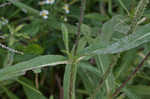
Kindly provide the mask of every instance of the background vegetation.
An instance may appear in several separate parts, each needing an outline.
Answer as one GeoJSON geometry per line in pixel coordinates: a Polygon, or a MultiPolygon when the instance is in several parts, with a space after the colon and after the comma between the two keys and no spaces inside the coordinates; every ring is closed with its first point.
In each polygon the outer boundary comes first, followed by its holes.
{"type": "Polygon", "coordinates": [[[46,1],[38,0],[0,0],[0,75],[0,98],[3,99],[149,99],[150,95],[150,61],[148,58],[150,55],[150,23],[150,13],[149,0],[44,0],[46,1]]]}

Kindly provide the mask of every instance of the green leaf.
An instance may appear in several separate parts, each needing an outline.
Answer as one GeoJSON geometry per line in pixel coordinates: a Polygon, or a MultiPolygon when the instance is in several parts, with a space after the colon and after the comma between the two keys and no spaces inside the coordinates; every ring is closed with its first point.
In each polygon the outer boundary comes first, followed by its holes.
{"type": "Polygon", "coordinates": [[[43,53],[44,51],[44,50],[40,45],[33,43],[29,44],[23,49],[24,54],[25,53],[36,55],[39,55],[43,53]]]}
{"type": "Polygon", "coordinates": [[[20,31],[24,26],[24,24],[20,24],[22,25],[17,26],[14,31],[15,33],[20,31]]]}
{"type": "Polygon", "coordinates": [[[115,29],[114,29],[119,22],[120,24],[120,20],[124,18],[123,16],[119,15],[116,16],[115,15],[112,19],[105,23],[104,24],[102,28],[102,34],[100,35],[102,43],[107,44],[105,45],[109,44],[110,40],[112,39],[112,35],[115,34],[115,29]]]}
{"type": "Polygon", "coordinates": [[[0,81],[6,80],[18,76],[23,75],[26,71],[31,70],[37,69],[48,66],[55,66],[61,64],[65,64],[66,62],[66,58],[62,56],[58,55],[43,55],[45,56],[40,56],[27,61],[16,64],[12,66],[7,67],[3,69],[0,69],[0,81]]]}
{"type": "Polygon", "coordinates": [[[99,21],[99,22],[107,20],[109,17],[107,16],[101,15],[103,14],[95,13],[88,13],[90,14],[86,14],[85,17],[85,18],[93,20],[99,21]]]}
{"type": "MultiPolygon", "coordinates": [[[[78,72],[79,78],[82,82],[85,89],[88,93],[89,95],[92,94],[93,94],[93,92],[98,85],[99,84],[99,80],[100,80],[102,75],[100,73],[98,70],[99,69],[97,69],[88,63],[84,62],[82,62],[77,65],[79,65],[78,72]]],[[[100,90],[96,93],[99,94],[99,98],[102,99],[104,99],[104,97],[103,97],[105,93],[104,94],[104,90],[102,91],[100,90]]],[[[95,97],[94,99],[96,99],[95,97]]]]}
{"type": "Polygon", "coordinates": [[[83,38],[80,38],[79,43],[77,50],[77,53],[82,52],[80,51],[84,50],[85,47],[87,43],[87,41],[85,37],[81,37],[83,38]]]}
{"type": "MultiPolygon", "coordinates": [[[[86,90],[88,91],[88,93],[92,93],[95,88],[95,85],[97,85],[98,84],[98,80],[96,78],[97,78],[92,72],[89,72],[88,70],[81,67],[81,64],[79,64],[79,66],[80,68],[78,69],[78,74],[79,74],[79,76],[81,78],[81,80],[86,90]],[[94,75],[94,76],[93,75],[94,75]],[[94,76],[95,76],[95,77],[94,76]]],[[[86,66],[85,66],[86,67],[86,66]]]]}
{"type": "Polygon", "coordinates": [[[43,94],[41,92],[36,89],[31,81],[25,78],[20,79],[22,80],[17,80],[23,87],[24,90],[27,97],[27,99],[46,99],[45,95],[44,97],[43,94]]]}
{"type": "Polygon", "coordinates": [[[2,86],[2,88],[6,93],[8,95],[9,99],[19,99],[19,97],[18,97],[8,89],[6,87],[2,86]]]}
{"type": "Polygon", "coordinates": [[[39,11],[28,6],[16,0],[6,0],[12,3],[14,5],[22,10],[23,9],[27,10],[28,13],[32,13],[38,15],[39,15],[40,12],[39,11]]]}
{"type": "Polygon", "coordinates": [[[89,26],[85,24],[82,24],[81,27],[81,32],[84,36],[87,42],[88,41],[90,43],[91,43],[93,39],[92,40],[93,33],[92,32],[92,28],[89,26]]]}
{"type": "Polygon", "coordinates": [[[65,24],[62,23],[61,26],[61,31],[62,29],[64,43],[67,51],[69,52],[69,41],[68,34],[68,30],[65,24]]]}
{"type": "MultiPolygon", "coordinates": [[[[119,23],[114,26],[114,30],[117,32],[118,32],[122,33],[127,34],[130,28],[131,27],[124,22],[121,22],[119,23]]],[[[122,21],[124,20],[119,19],[122,21]]]]}
{"type": "Polygon", "coordinates": [[[41,69],[36,69],[32,70],[34,73],[40,73],[41,71],[41,69]]]}
{"type": "Polygon", "coordinates": [[[32,23],[25,24],[23,30],[22,28],[22,32],[32,37],[36,36],[38,34],[42,23],[41,22],[39,19],[35,19],[30,22],[32,23]]]}
{"type": "Polygon", "coordinates": [[[87,26],[89,25],[83,24],[81,26],[81,31],[86,37],[86,35],[90,36],[92,31],[91,28],[92,27],[87,26]]]}
{"type": "Polygon", "coordinates": [[[128,86],[128,90],[129,88],[131,92],[133,92],[138,95],[150,95],[149,91],[150,93],[150,87],[145,85],[134,85],[132,86],[128,86]]]}
{"type": "Polygon", "coordinates": [[[79,68],[77,69],[80,69],[87,70],[87,71],[92,73],[98,76],[98,78],[101,74],[101,72],[95,67],[89,63],[87,62],[80,62],[79,64],[79,68]]]}
{"type": "Polygon", "coordinates": [[[123,78],[125,76],[126,78],[125,74],[128,74],[129,70],[129,66],[130,68],[133,63],[135,59],[137,51],[134,49],[132,50],[131,50],[125,53],[124,54],[121,59],[123,60],[120,60],[120,62],[119,66],[115,69],[116,73],[116,78],[121,77],[119,78],[123,78]],[[123,74],[123,72],[124,72],[124,73],[123,74]]]}
{"type": "Polygon", "coordinates": [[[50,99],[54,99],[54,96],[52,95],[48,98],[50,99]]]}
{"type": "Polygon", "coordinates": [[[85,62],[80,62],[78,65],[78,73],[86,90],[89,92],[87,93],[92,93],[95,88],[95,85],[97,85],[99,80],[101,76],[101,72],[95,67],[89,63],[84,61],[85,62]]]}
{"type": "Polygon", "coordinates": [[[126,94],[129,99],[142,99],[130,90],[128,89],[130,88],[125,88],[127,87],[123,88],[123,92],[126,94]]]}
{"type": "MultiPolygon", "coordinates": [[[[101,45],[99,46],[104,46],[104,47],[108,45],[109,45],[110,41],[111,41],[112,37],[113,36],[115,32],[114,27],[116,23],[120,23],[119,22],[122,17],[122,16],[119,15],[114,17],[113,18],[104,24],[102,28],[102,34],[100,36],[100,43],[96,43],[99,44],[101,45]]],[[[110,55],[98,55],[95,57],[96,65],[101,74],[101,75],[105,75],[104,74],[107,70],[112,61],[112,59],[110,55]]],[[[108,78],[106,78],[105,82],[104,80],[104,84],[103,88],[106,90],[104,91],[108,96],[111,93],[114,88],[114,80],[113,76],[112,71],[112,68],[110,68],[111,70],[110,70],[108,78]]],[[[98,93],[99,96],[102,93],[98,93]]]]}
{"type": "Polygon", "coordinates": [[[86,47],[85,54],[90,54],[88,53],[93,54],[111,54],[118,53],[129,50],[133,48],[135,48],[141,45],[150,41],[150,27],[149,29],[150,24],[147,24],[147,25],[140,27],[135,33],[131,34],[128,36],[122,38],[116,42],[112,44],[107,46],[108,47],[103,47],[95,49],[93,51],[93,47],[92,49],[93,46],[87,48],[86,47]]]}
{"type": "MultiPolygon", "coordinates": [[[[111,56],[107,55],[100,55],[96,57],[96,63],[98,67],[99,71],[101,71],[101,75],[105,75],[104,74],[107,70],[109,66],[111,63],[111,56]]],[[[112,68],[110,68],[111,70],[110,69],[110,73],[108,77],[107,79],[106,77],[105,83],[105,87],[108,93],[112,91],[110,90],[113,90],[114,86],[114,80],[112,72],[112,68]]]]}

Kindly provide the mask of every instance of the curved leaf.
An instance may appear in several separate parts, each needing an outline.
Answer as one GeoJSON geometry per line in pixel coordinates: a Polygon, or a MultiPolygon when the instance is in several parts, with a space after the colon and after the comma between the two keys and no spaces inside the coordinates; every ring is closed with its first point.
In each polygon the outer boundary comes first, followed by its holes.
{"type": "Polygon", "coordinates": [[[122,38],[116,42],[112,44],[107,46],[107,47],[100,48],[96,47],[98,48],[93,50],[94,46],[91,46],[85,49],[84,54],[88,54],[89,56],[89,52],[91,54],[109,54],[118,53],[129,50],[133,48],[135,48],[141,45],[142,44],[146,43],[150,41],[150,24],[147,24],[147,25],[140,27],[135,33],[131,34],[130,35],[123,38],[122,38]]]}
{"type": "Polygon", "coordinates": [[[17,7],[21,9],[25,9],[26,10],[30,13],[37,14],[38,16],[40,12],[37,10],[26,5],[16,0],[6,0],[10,2],[17,7]]]}
{"type": "Polygon", "coordinates": [[[12,66],[9,66],[3,69],[0,69],[0,81],[6,80],[10,78],[14,78],[12,77],[23,75],[26,71],[31,70],[39,69],[43,67],[50,66],[54,66],[60,64],[64,64],[68,61],[64,61],[67,59],[65,57],[58,55],[43,55],[45,56],[40,56],[24,62],[22,62],[12,66]]]}

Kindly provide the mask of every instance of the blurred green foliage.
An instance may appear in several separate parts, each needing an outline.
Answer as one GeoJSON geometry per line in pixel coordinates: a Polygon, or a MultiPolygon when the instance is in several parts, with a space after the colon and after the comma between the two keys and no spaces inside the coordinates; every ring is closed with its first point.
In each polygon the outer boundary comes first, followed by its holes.
{"type": "Polygon", "coordinates": [[[112,97],[112,95],[118,87],[122,84],[150,50],[150,30],[149,26],[150,18],[150,7],[146,6],[149,0],[86,0],[86,5],[83,24],[80,27],[80,33],[79,43],[77,47],[77,54],[74,54],[76,49],[75,50],[77,35],[79,28],[80,10],[81,0],[8,0],[0,0],[0,89],[0,98],[3,99],[114,99],[149,99],[150,95],[150,89],[149,85],[150,75],[150,60],[146,60],[142,68],[126,86],[121,89],[117,97],[112,97]],[[104,79],[104,84],[100,85],[99,82],[104,79]],[[109,70],[108,76],[106,76],[108,68],[109,70]],[[112,65],[112,68],[108,67],[112,65]]]}

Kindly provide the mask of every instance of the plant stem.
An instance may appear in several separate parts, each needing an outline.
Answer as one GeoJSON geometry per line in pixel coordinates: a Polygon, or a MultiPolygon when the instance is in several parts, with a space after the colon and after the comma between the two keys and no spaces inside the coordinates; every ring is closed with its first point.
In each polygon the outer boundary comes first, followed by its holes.
{"type": "MultiPolygon", "coordinates": [[[[13,53],[8,51],[8,52],[5,59],[4,63],[4,67],[5,67],[12,64],[13,62],[13,57],[14,57],[13,53]]],[[[13,47],[13,46],[15,42],[13,41],[15,41],[14,38],[14,32],[10,30],[12,29],[9,27],[10,32],[10,36],[8,42],[8,47],[13,47]]]]}
{"type": "Polygon", "coordinates": [[[130,13],[122,1],[123,0],[118,0],[118,1],[122,7],[126,12],[128,15],[129,17],[130,13]]]}
{"type": "Polygon", "coordinates": [[[132,79],[141,68],[146,60],[147,60],[150,55],[150,51],[141,62],[129,76],[122,84],[119,88],[118,87],[112,95],[112,97],[114,97],[118,95],[118,94],[125,85],[132,79]]]}
{"type": "Polygon", "coordinates": [[[102,1],[99,1],[99,10],[100,8],[99,12],[103,15],[106,15],[105,6],[105,5],[104,1],[100,0],[102,1]]]}
{"type": "Polygon", "coordinates": [[[71,67],[71,73],[70,80],[69,91],[70,89],[69,94],[69,99],[75,99],[75,83],[77,70],[77,65],[76,64],[72,64],[71,67]]]}
{"type": "Polygon", "coordinates": [[[75,43],[75,48],[74,55],[76,55],[79,41],[81,32],[81,26],[83,22],[85,9],[86,5],[86,0],[81,0],[80,14],[80,17],[78,26],[77,35],[75,43]]]}
{"type": "Polygon", "coordinates": [[[58,82],[59,94],[59,99],[64,99],[64,91],[61,85],[61,77],[60,79],[57,73],[55,76],[55,77],[57,84],[58,82]]]}
{"type": "Polygon", "coordinates": [[[111,16],[113,14],[112,9],[112,0],[108,0],[108,12],[111,16]]]}
{"type": "MultiPolygon", "coordinates": [[[[69,99],[73,99],[74,98],[75,99],[75,84],[77,69],[77,64],[76,60],[73,59],[71,66],[71,68],[70,73],[71,71],[70,78],[69,93],[69,99]]],[[[76,40],[75,43],[74,56],[78,55],[77,54],[77,50],[79,43],[80,36],[81,32],[81,26],[83,22],[84,17],[84,13],[86,4],[86,0],[81,0],[80,15],[78,27],[76,40]]]]}
{"type": "Polygon", "coordinates": [[[36,73],[35,76],[35,81],[36,89],[39,89],[39,78],[38,80],[39,76],[38,78],[38,73],[36,73]]]}

